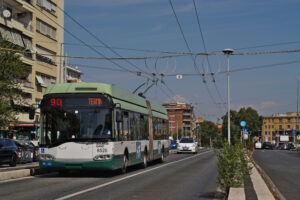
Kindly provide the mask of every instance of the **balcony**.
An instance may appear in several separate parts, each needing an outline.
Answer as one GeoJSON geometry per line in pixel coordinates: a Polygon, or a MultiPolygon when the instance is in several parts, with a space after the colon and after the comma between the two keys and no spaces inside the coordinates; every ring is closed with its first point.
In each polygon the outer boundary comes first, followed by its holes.
{"type": "Polygon", "coordinates": [[[191,113],[187,112],[185,112],[184,111],[183,116],[191,116],[191,113]]]}
{"type": "Polygon", "coordinates": [[[190,118],[183,118],[183,121],[188,122],[192,121],[191,120],[190,118]]]}

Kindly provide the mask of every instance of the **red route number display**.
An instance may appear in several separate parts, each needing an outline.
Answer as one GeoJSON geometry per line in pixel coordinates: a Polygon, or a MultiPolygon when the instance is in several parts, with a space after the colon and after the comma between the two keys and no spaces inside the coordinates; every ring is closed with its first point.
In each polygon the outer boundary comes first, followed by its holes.
{"type": "Polygon", "coordinates": [[[63,99],[66,105],[73,105],[74,107],[74,103],[81,106],[87,106],[85,105],[93,106],[102,105],[103,103],[101,98],[95,97],[97,98],[89,98],[71,99],[54,98],[50,98],[50,106],[62,106],[63,102],[63,99]]]}
{"type": "Polygon", "coordinates": [[[61,106],[62,104],[62,99],[58,98],[54,99],[53,97],[51,100],[50,98],[50,105],[53,106],[61,106]]]}

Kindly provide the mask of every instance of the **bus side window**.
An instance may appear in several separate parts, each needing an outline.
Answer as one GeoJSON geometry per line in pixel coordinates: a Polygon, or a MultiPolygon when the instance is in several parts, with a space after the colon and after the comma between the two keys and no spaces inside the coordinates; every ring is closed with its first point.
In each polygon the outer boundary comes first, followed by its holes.
{"type": "Polygon", "coordinates": [[[136,124],[135,117],[134,118],[134,113],[130,112],[129,115],[130,126],[129,130],[130,129],[129,131],[130,135],[130,139],[131,141],[136,140],[136,131],[135,133],[136,129],[135,131],[136,127],[135,129],[136,124]]]}
{"type": "Polygon", "coordinates": [[[116,141],[122,141],[122,128],[123,120],[122,115],[120,110],[115,110],[115,136],[114,136],[116,141]]]}
{"type": "Polygon", "coordinates": [[[129,125],[128,112],[124,112],[123,115],[123,131],[122,140],[125,141],[129,140],[129,125]]]}

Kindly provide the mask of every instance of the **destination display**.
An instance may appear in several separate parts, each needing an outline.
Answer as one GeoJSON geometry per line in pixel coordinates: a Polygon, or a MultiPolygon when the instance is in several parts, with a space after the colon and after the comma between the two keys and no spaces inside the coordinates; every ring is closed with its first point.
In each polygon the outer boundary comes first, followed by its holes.
{"type": "Polygon", "coordinates": [[[95,95],[93,94],[91,95],[75,96],[73,97],[69,95],[67,96],[61,95],[63,96],[50,96],[46,98],[44,98],[41,105],[43,106],[41,107],[63,107],[68,106],[66,107],[80,106],[84,106],[84,107],[88,106],[93,107],[104,106],[108,106],[112,105],[111,102],[111,100],[107,97],[103,95],[95,95]]]}

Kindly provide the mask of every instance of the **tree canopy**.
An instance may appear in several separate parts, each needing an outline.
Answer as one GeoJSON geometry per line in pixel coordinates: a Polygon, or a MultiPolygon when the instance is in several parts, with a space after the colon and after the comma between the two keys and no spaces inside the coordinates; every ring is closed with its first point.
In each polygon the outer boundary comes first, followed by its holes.
{"type": "MultiPolygon", "coordinates": [[[[14,103],[19,101],[19,105],[22,101],[22,97],[23,91],[22,93],[21,87],[22,79],[24,80],[29,73],[28,66],[21,61],[20,57],[22,57],[18,53],[11,51],[3,50],[3,48],[0,52],[0,129],[7,129],[11,123],[15,123],[17,119],[16,116],[18,113],[22,111],[22,107],[14,103]]],[[[17,47],[11,43],[1,40],[0,43],[0,47],[9,49],[22,50],[20,47],[17,47]]]]}
{"type": "MultiPolygon", "coordinates": [[[[261,117],[254,108],[249,107],[247,108],[241,108],[238,112],[233,110],[230,111],[231,118],[230,122],[231,138],[237,137],[238,138],[240,137],[240,133],[242,129],[240,125],[241,120],[246,122],[246,126],[245,127],[251,134],[251,136],[258,136],[259,131],[261,128],[262,122],[261,117]]],[[[227,132],[228,128],[227,124],[228,114],[227,113],[221,118],[223,119],[222,134],[224,138],[227,138],[227,132]]]]}

